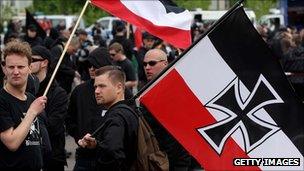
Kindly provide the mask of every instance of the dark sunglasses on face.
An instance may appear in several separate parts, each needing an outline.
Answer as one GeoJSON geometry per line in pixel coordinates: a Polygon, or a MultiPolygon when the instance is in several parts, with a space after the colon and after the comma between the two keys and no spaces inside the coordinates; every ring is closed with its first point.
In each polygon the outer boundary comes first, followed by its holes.
{"type": "Polygon", "coordinates": [[[147,62],[143,62],[143,66],[146,67],[147,65],[151,66],[155,66],[158,62],[164,61],[165,60],[161,60],[155,61],[157,60],[153,61],[154,60],[147,62]]]}
{"type": "Polygon", "coordinates": [[[46,59],[42,59],[32,58],[32,63],[40,61],[44,61],[46,59]]]}
{"type": "Polygon", "coordinates": [[[109,55],[114,57],[116,54],[117,53],[109,53],[111,54],[109,55]]]}

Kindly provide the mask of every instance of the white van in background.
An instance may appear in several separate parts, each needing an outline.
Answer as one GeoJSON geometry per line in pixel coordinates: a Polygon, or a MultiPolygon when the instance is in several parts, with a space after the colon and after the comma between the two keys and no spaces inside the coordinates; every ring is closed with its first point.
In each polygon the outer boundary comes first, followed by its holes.
{"type": "Polygon", "coordinates": [[[113,39],[112,31],[115,26],[117,23],[118,22],[122,20],[116,17],[106,16],[108,17],[103,17],[98,19],[96,22],[85,29],[86,32],[90,35],[92,35],[92,29],[96,23],[99,23],[102,29],[102,35],[104,39],[109,41],[109,40],[113,39]]]}
{"type": "MultiPolygon", "coordinates": [[[[73,24],[74,22],[75,24],[79,16],[69,15],[39,15],[34,17],[39,23],[39,20],[42,20],[46,18],[46,19],[51,21],[52,25],[52,27],[56,27],[61,21],[65,23],[66,29],[70,28],[73,24]]],[[[12,19],[16,21],[21,21],[21,25],[24,26],[25,26],[26,21],[26,17],[24,16],[14,16],[12,19]]],[[[83,19],[81,19],[79,24],[79,28],[85,29],[85,24],[83,19]]]]}
{"type": "Polygon", "coordinates": [[[273,31],[281,26],[286,26],[287,24],[283,15],[280,11],[281,10],[275,9],[269,9],[269,14],[268,14],[261,16],[261,17],[258,22],[260,25],[264,25],[268,27],[271,31],[273,31]]]}
{"type": "MultiPolygon", "coordinates": [[[[64,22],[67,30],[69,28],[73,25],[77,23],[76,22],[78,18],[78,16],[72,15],[38,15],[40,16],[35,16],[35,18],[37,21],[42,20],[45,18],[51,21],[53,27],[56,27],[60,22],[64,22]]],[[[84,29],[85,27],[84,20],[82,19],[81,18],[78,29],[79,28],[84,29]]]]}
{"type": "MultiPolygon", "coordinates": [[[[213,23],[222,17],[227,11],[228,10],[202,10],[201,8],[197,8],[196,10],[190,12],[193,16],[194,19],[198,20],[198,22],[206,23],[210,24],[213,23]]],[[[254,12],[254,11],[246,9],[245,8],[245,12],[246,14],[253,24],[254,25],[256,25],[256,16],[254,12]]]]}

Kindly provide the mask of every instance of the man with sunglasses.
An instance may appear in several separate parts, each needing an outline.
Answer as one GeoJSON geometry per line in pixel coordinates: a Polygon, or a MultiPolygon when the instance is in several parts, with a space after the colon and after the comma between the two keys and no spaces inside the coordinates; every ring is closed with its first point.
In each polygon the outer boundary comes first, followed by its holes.
{"type": "MultiPolygon", "coordinates": [[[[190,167],[191,160],[189,155],[183,147],[168,133],[166,129],[162,127],[160,123],[155,120],[152,115],[147,109],[143,107],[142,110],[143,115],[151,127],[159,143],[160,149],[168,154],[169,164],[170,171],[188,171],[190,167]]],[[[167,56],[165,52],[159,49],[150,49],[145,55],[143,62],[145,73],[148,81],[150,81],[157,77],[164,68],[168,66],[167,56]]]]}
{"type": "Polygon", "coordinates": [[[151,49],[153,50],[149,50],[145,55],[143,62],[143,64],[146,76],[148,81],[150,81],[154,78],[168,65],[167,56],[165,52],[159,49],[151,49]]]}
{"type": "MultiPolygon", "coordinates": [[[[53,81],[47,95],[48,101],[45,109],[47,120],[47,129],[49,134],[52,150],[50,158],[46,161],[44,161],[44,170],[48,171],[54,170],[63,171],[66,164],[65,147],[65,135],[64,120],[66,116],[67,112],[68,100],[68,96],[65,90],[58,85],[57,81],[53,81]]],[[[44,92],[49,81],[51,77],[50,69],[49,69],[52,57],[50,51],[46,47],[42,46],[34,46],[32,49],[32,55],[31,72],[38,77],[40,84],[38,92],[35,96],[41,96],[44,92]]]]}
{"type": "Polygon", "coordinates": [[[131,60],[126,57],[124,53],[124,50],[122,45],[116,42],[109,46],[109,51],[111,58],[117,66],[121,67],[121,68],[124,72],[126,75],[126,88],[127,88],[133,92],[132,90],[137,87],[137,80],[135,72],[135,70],[133,67],[131,60]]]}
{"type": "Polygon", "coordinates": [[[156,37],[155,37],[147,32],[144,32],[142,35],[142,40],[143,46],[138,49],[136,57],[137,63],[138,63],[137,72],[139,83],[138,88],[140,89],[145,84],[147,80],[144,67],[142,62],[143,62],[145,55],[147,52],[148,51],[154,47],[156,37]]]}

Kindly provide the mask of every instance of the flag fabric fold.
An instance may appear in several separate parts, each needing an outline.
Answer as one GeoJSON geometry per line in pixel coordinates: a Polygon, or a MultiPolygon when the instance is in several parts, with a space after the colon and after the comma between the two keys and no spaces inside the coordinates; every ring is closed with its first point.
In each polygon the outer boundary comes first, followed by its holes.
{"type": "Polygon", "coordinates": [[[108,12],[113,15],[118,17],[142,29],[147,31],[155,36],[156,36],[179,48],[185,49],[191,45],[191,35],[190,31],[192,19],[190,12],[176,6],[169,0],[138,1],[126,0],[91,0],[92,4],[108,12]]]}
{"type": "Polygon", "coordinates": [[[30,25],[34,25],[37,29],[37,36],[41,37],[43,40],[46,36],[46,33],[40,25],[29,11],[26,8],[26,30],[30,25]]]}
{"type": "Polygon", "coordinates": [[[207,170],[304,170],[303,164],[304,110],[301,103],[296,97],[285,76],[278,61],[261,38],[247,17],[242,7],[238,7],[211,31],[194,45],[170,68],[138,97],[140,102],[145,105],[154,116],[189,152],[207,170]]]}

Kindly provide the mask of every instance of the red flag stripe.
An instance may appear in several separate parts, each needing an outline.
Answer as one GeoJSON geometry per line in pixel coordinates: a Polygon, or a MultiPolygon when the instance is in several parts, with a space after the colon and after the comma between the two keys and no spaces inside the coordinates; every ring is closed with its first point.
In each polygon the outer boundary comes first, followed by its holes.
{"type": "Polygon", "coordinates": [[[156,117],[161,123],[165,123],[164,126],[172,135],[176,135],[176,139],[195,157],[206,170],[214,170],[214,168],[222,170],[260,170],[259,167],[247,167],[233,166],[233,159],[236,155],[239,158],[250,158],[235,142],[232,138],[229,138],[220,157],[197,131],[195,128],[202,127],[213,123],[217,121],[201,103],[187,86],[185,82],[176,70],[173,70],[147,93],[140,100],[156,117]],[[168,85],[176,85],[172,87],[168,87],[168,85]],[[167,98],[159,98],[160,93],[161,96],[167,98]],[[173,94],[176,96],[169,96],[173,94]]]}
{"type": "Polygon", "coordinates": [[[137,28],[139,27],[134,26],[133,30],[134,32],[135,46],[137,49],[138,51],[142,45],[142,33],[141,29],[137,28]]]}
{"type": "Polygon", "coordinates": [[[191,37],[190,30],[184,30],[172,27],[155,25],[151,22],[142,17],[135,14],[122,4],[120,0],[105,0],[107,1],[92,0],[92,3],[100,8],[101,8],[112,14],[133,24],[140,28],[148,31],[152,34],[158,37],[179,48],[181,48],[185,49],[191,45],[191,37]]]}

